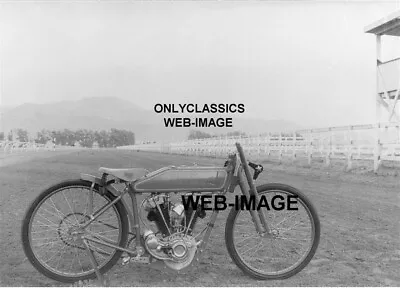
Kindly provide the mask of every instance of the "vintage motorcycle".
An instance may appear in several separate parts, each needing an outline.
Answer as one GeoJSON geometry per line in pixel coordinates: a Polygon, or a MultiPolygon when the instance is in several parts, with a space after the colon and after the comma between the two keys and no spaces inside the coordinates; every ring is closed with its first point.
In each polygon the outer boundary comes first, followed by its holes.
{"type": "Polygon", "coordinates": [[[172,271],[185,271],[199,259],[206,246],[220,210],[215,197],[235,196],[237,202],[223,207],[232,207],[225,225],[225,241],[228,252],[234,263],[246,274],[256,279],[269,280],[283,279],[293,276],[304,268],[315,254],[320,238],[320,223],[316,210],[310,201],[302,192],[288,185],[274,183],[255,186],[255,181],[263,169],[262,165],[247,162],[241,145],[236,142],[236,152],[231,154],[223,167],[170,166],[151,172],[141,168],[121,169],[100,168],[101,178],[82,173],[80,179],[62,182],[47,189],[34,200],[27,211],[22,224],[22,243],[25,254],[35,268],[48,277],[61,282],[69,283],[97,278],[101,280],[104,274],[121,259],[121,263],[142,263],[146,265],[159,265],[172,271]],[[238,185],[241,191],[240,195],[226,193],[233,193],[238,185]],[[289,209],[283,207],[294,202],[298,205],[289,209]],[[204,195],[214,196],[213,200],[206,202],[204,195]],[[125,195],[129,195],[132,207],[127,203],[125,195]],[[197,205],[188,206],[190,198],[193,203],[197,199],[197,205]],[[201,221],[206,223],[202,229],[198,229],[201,221]],[[249,168],[255,169],[253,176],[249,168]]]}

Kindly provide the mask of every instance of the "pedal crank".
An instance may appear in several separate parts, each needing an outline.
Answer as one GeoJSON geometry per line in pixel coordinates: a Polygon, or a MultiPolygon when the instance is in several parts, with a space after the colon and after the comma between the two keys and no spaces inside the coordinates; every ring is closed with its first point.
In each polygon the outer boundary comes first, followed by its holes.
{"type": "Polygon", "coordinates": [[[121,264],[124,265],[131,263],[136,263],[147,264],[151,263],[151,256],[149,255],[144,255],[147,254],[144,249],[142,248],[144,247],[135,247],[136,253],[134,254],[129,254],[125,252],[121,258],[122,258],[122,260],[121,264]]]}

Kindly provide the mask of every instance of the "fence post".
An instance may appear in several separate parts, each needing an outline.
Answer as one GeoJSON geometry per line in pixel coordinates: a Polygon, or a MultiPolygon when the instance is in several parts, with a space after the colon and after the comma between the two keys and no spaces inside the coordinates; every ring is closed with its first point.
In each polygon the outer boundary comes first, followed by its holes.
{"type": "Polygon", "coordinates": [[[296,158],[296,142],[297,144],[296,137],[297,137],[296,132],[293,132],[292,148],[292,162],[294,162],[296,158]]]}
{"type": "Polygon", "coordinates": [[[221,148],[220,149],[220,155],[222,158],[225,153],[225,151],[226,137],[222,135],[221,134],[221,139],[220,144],[221,148]]]}
{"type": "MultiPolygon", "coordinates": [[[[361,157],[361,145],[357,145],[357,156],[359,160],[361,157]]],[[[357,141],[358,139],[361,143],[360,138],[360,132],[361,131],[357,130],[357,141]]]]}
{"type": "MultiPolygon", "coordinates": [[[[305,133],[305,152],[305,153],[308,158],[309,148],[309,133],[310,135],[309,131],[306,131],[302,133],[305,133]]],[[[303,138],[304,136],[303,137],[304,134],[302,134],[303,138]]]]}
{"type": "Polygon", "coordinates": [[[331,162],[332,146],[332,132],[330,127],[329,130],[329,148],[326,153],[326,166],[330,166],[331,162]]]}
{"type": "Polygon", "coordinates": [[[279,132],[279,162],[283,161],[282,160],[282,151],[283,153],[282,148],[283,143],[282,138],[282,134],[283,133],[279,132]]]}
{"type": "Polygon", "coordinates": [[[379,122],[376,128],[377,129],[376,134],[376,141],[374,157],[374,173],[377,173],[378,170],[381,162],[381,148],[380,129],[380,124],[379,122]]]}
{"type": "Polygon", "coordinates": [[[218,142],[218,138],[217,137],[218,136],[214,137],[213,142],[214,158],[217,158],[218,142]]]}
{"type": "Polygon", "coordinates": [[[312,163],[313,144],[313,130],[310,130],[308,135],[309,141],[308,140],[309,144],[308,155],[307,154],[308,158],[308,165],[311,165],[312,163]]]}
{"type": "Polygon", "coordinates": [[[348,139],[346,140],[349,140],[349,146],[347,152],[347,165],[346,170],[348,171],[352,169],[352,162],[353,144],[353,126],[350,126],[349,130],[347,132],[348,139]]]}
{"type": "Polygon", "coordinates": [[[285,148],[284,149],[285,155],[289,154],[287,153],[288,149],[288,137],[286,133],[285,132],[284,140],[285,138],[284,143],[285,148]]]}
{"type": "Polygon", "coordinates": [[[270,133],[268,133],[266,137],[266,152],[268,159],[270,156],[270,138],[271,140],[270,135],[270,133]]]}
{"type": "Polygon", "coordinates": [[[225,138],[224,153],[225,155],[228,154],[228,137],[226,133],[225,138]]]}
{"type": "Polygon", "coordinates": [[[216,152],[216,157],[217,159],[220,155],[221,157],[221,148],[222,136],[218,136],[220,137],[216,139],[217,141],[216,145],[217,145],[216,149],[217,153],[216,152]]]}

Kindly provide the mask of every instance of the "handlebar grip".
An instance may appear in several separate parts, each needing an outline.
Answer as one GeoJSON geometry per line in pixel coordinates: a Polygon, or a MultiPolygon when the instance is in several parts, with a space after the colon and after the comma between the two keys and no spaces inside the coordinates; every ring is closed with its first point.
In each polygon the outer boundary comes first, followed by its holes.
{"type": "Polygon", "coordinates": [[[257,165],[257,164],[250,162],[248,162],[248,164],[251,168],[256,169],[257,165]]]}
{"type": "Polygon", "coordinates": [[[248,163],[249,167],[253,168],[255,171],[254,170],[253,180],[256,180],[261,172],[263,171],[263,166],[259,164],[255,164],[255,163],[250,162],[248,163]]]}

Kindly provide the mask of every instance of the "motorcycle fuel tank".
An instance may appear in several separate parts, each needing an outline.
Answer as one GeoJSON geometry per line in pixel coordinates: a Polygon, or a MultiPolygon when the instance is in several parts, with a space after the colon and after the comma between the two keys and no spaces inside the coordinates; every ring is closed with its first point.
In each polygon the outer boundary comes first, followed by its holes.
{"type": "Polygon", "coordinates": [[[145,176],[134,183],[134,190],[138,192],[162,192],[185,191],[218,191],[223,189],[225,185],[228,176],[227,172],[224,168],[216,167],[181,166],[176,167],[174,166],[169,166],[150,173],[145,176]]]}

